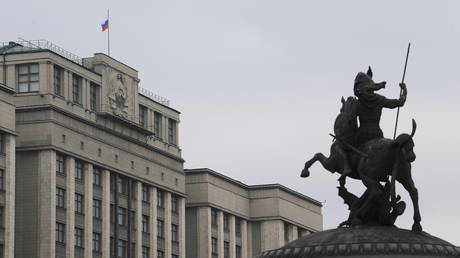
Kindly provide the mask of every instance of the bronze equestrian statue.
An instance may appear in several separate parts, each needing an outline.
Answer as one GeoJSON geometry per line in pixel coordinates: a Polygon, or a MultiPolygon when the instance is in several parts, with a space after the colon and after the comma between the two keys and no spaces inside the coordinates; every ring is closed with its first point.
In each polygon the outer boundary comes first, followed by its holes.
{"type": "Polygon", "coordinates": [[[341,174],[340,179],[339,194],[349,206],[351,211],[348,220],[340,224],[351,226],[363,224],[377,224],[384,225],[393,224],[397,216],[401,215],[406,205],[394,196],[394,183],[390,186],[393,190],[393,196],[389,197],[389,175],[394,176],[396,181],[400,182],[409,193],[414,207],[414,223],[412,227],[413,231],[422,231],[421,220],[418,203],[418,193],[411,176],[411,164],[415,159],[413,136],[416,130],[416,124],[414,120],[411,134],[400,134],[395,140],[383,138],[383,134],[379,124],[382,108],[396,108],[404,105],[408,91],[404,83],[400,84],[402,94],[399,99],[388,99],[374,92],[385,87],[386,82],[376,83],[372,80],[372,71],[369,66],[368,73],[358,73],[354,85],[354,93],[357,98],[351,96],[346,100],[342,98],[342,107],[334,125],[334,140],[329,158],[320,153],[315,154],[313,158],[306,162],[300,177],[309,177],[309,167],[316,161],[320,161],[324,168],[333,173],[336,172],[341,174]],[[366,187],[365,193],[359,198],[349,193],[345,187],[345,177],[361,180],[366,187]],[[387,183],[384,187],[380,182],[387,183]]]}

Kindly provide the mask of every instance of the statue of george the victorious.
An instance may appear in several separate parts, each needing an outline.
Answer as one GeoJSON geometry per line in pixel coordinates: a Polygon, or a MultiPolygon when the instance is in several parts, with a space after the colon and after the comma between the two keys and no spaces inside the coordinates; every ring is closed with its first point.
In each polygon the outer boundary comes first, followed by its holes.
{"type": "Polygon", "coordinates": [[[421,219],[418,204],[418,194],[411,176],[411,163],[415,160],[414,145],[413,137],[416,129],[416,122],[412,120],[413,126],[411,134],[401,134],[393,140],[384,138],[379,124],[383,108],[398,108],[404,105],[407,97],[407,89],[404,83],[400,83],[401,93],[399,99],[389,99],[374,92],[385,87],[386,82],[375,83],[372,78],[373,74],[370,66],[367,73],[358,73],[354,82],[354,97],[342,98],[342,106],[334,124],[334,140],[329,157],[325,157],[322,153],[318,153],[306,162],[300,177],[309,177],[309,167],[318,160],[324,168],[333,173],[336,172],[341,174],[339,181],[339,194],[350,208],[350,217],[339,226],[352,226],[364,224],[377,225],[393,225],[397,217],[405,211],[405,204],[395,193],[394,180],[400,182],[409,193],[414,207],[414,223],[412,229],[416,231],[422,231],[420,223],[421,219]],[[366,191],[359,197],[352,194],[345,188],[346,177],[357,179],[361,180],[366,187],[366,191]],[[388,181],[390,176],[393,176],[392,182],[388,181]]]}

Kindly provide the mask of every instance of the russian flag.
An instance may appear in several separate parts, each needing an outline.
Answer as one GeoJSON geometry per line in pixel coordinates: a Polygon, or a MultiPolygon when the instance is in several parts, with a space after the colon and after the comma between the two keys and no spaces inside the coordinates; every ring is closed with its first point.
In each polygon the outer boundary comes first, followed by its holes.
{"type": "Polygon", "coordinates": [[[102,30],[103,31],[105,31],[107,28],[108,30],[109,24],[108,18],[104,23],[105,24],[101,24],[102,30]]]}

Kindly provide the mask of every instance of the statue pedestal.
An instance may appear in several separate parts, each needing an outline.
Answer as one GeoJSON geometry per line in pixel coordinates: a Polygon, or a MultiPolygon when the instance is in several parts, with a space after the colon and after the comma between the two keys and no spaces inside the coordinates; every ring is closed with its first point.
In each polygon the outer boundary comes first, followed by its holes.
{"type": "Polygon", "coordinates": [[[460,247],[457,247],[443,240],[424,232],[416,232],[389,226],[359,226],[361,227],[344,228],[340,228],[318,232],[298,239],[278,249],[267,251],[262,253],[257,256],[259,258],[310,258],[318,257],[329,258],[345,257],[349,258],[378,257],[382,258],[393,257],[403,258],[422,257],[426,258],[433,257],[460,257],[460,247]]]}

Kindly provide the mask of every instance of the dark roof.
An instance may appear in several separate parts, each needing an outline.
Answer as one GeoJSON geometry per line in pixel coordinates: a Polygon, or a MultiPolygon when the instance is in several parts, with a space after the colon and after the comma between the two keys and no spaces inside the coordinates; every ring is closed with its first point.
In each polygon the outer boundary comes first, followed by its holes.
{"type": "Polygon", "coordinates": [[[237,185],[245,189],[249,190],[266,189],[270,189],[277,188],[310,202],[321,207],[322,207],[322,203],[314,199],[303,194],[293,190],[280,184],[267,184],[253,185],[249,185],[245,184],[240,181],[231,178],[208,168],[197,168],[195,169],[184,169],[185,174],[192,174],[207,173],[215,176],[237,185]]]}

